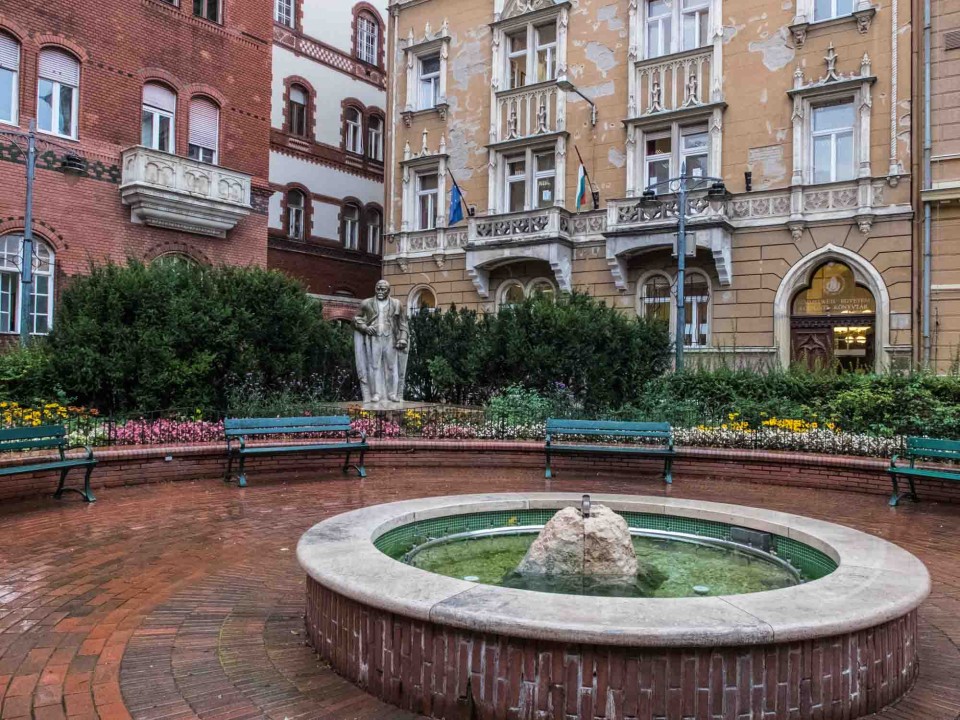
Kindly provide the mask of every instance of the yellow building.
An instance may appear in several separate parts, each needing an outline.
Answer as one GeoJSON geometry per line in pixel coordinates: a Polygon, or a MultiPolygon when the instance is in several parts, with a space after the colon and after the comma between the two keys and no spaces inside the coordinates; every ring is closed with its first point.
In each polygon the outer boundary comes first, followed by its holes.
{"type": "Polygon", "coordinates": [[[531,293],[584,290],[625,311],[676,319],[678,197],[670,180],[685,171],[691,191],[686,203],[685,346],[693,357],[733,352],[743,360],[785,364],[796,358],[835,360],[852,367],[910,365],[919,341],[914,319],[917,268],[911,188],[911,6],[899,0],[803,0],[771,2],[748,0],[394,0],[390,5],[389,49],[395,70],[388,89],[388,113],[395,129],[387,163],[388,231],[384,275],[411,307],[454,304],[491,311],[531,293]],[[456,181],[475,215],[457,223],[448,223],[449,197],[456,181]],[[576,207],[580,157],[600,202],[594,210],[591,193],[576,207]]]}

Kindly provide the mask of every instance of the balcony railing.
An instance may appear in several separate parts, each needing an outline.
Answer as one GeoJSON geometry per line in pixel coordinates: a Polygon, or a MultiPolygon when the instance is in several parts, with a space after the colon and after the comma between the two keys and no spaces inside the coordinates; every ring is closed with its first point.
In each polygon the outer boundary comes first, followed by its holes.
{"type": "MultiPolygon", "coordinates": [[[[607,225],[610,231],[619,231],[637,229],[641,227],[652,230],[676,225],[679,212],[679,200],[675,195],[659,196],[660,204],[645,208],[640,198],[617,199],[608,201],[607,210],[607,225]]],[[[687,197],[687,222],[708,221],[725,221],[727,217],[726,203],[711,204],[705,190],[687,197]]]]}
{"type": "Polygon", "coordinates": [[[492,244],[537,242],[545,240],[562,240],[569,241],[571,236],[570,214],[561,207],[551,207],[536,210],[470,219],[468,229],[468,244],[472,246],[492,244]]]}
{"type": "Polygon", "coordinates": [[[501,92],[497,94],[497,111],[496,134],[494,141],[499,142],[565,130],[564,108],[561,101],[559,88],[551,82],[501,92]]]}
{"type": "Polygon", "coordinates": [[[122,152],[122,179],[120,189],[122,202],[131,207],[131,221],[139,223],[209,236],[223,237],[251,210],[251,177],[243,173],[136,145],[122,152]]]}
{"type": "Polygon", "coordinates": [[[711,89],[710,85],[713,48],[708,47],[680,54],[640,61],[636,64],[638,100],[635,110],[638,116],[699,106],[711,102],[711,89]]]}

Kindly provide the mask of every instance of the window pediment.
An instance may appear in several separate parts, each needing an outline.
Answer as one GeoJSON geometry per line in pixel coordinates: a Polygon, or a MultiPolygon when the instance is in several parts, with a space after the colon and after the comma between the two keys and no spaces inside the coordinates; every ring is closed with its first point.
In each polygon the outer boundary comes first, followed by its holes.
{"type": "Polygon", "coordinates": [[[548,17],[554,12],[558,12],[564,8],[569,9],[573,4],[567,0],[558,1],[552,0],[508,0],[501,13],[495,16],[494,26],[504,27],[510,25],[533,21],[548,17]]]}

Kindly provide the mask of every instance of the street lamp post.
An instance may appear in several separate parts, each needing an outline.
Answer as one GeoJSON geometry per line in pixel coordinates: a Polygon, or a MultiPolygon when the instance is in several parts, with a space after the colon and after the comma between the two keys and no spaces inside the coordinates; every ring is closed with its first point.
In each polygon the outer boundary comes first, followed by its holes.
{"type": "Polygon", "coordinates": [[[678,264],[676,298],[675,359],[675,371],[683,370],[684,360],[684,347],[686,323],[685,290],[686,250],[686,221],[688,196],[690,192],[707,188],[710,201],[722,201],[726,194],[726,189],[721,178],[706,176],[688,176],[685,161],[681,166],[680,176],[647,185],[642,195],[641,205],[658,207],[664,204],[658,197],[658,188],[664,187],[677,196],[677,248],[678,264]]]}

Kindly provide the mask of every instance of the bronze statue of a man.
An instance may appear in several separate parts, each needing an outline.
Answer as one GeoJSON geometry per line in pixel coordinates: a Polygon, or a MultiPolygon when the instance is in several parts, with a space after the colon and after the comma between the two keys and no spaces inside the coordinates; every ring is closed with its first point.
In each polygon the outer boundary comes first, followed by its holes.
{"type": "Polygon", "coordinates": [[[385,280],[381,280],[375,285],[375,297],[364,299],[354,320],[357,369],[365,403],[379,404],[385,399],[392,403],[402,403],[408,348],[408,322],[403,305],[390,295],[390,284],[385,280]]]}

